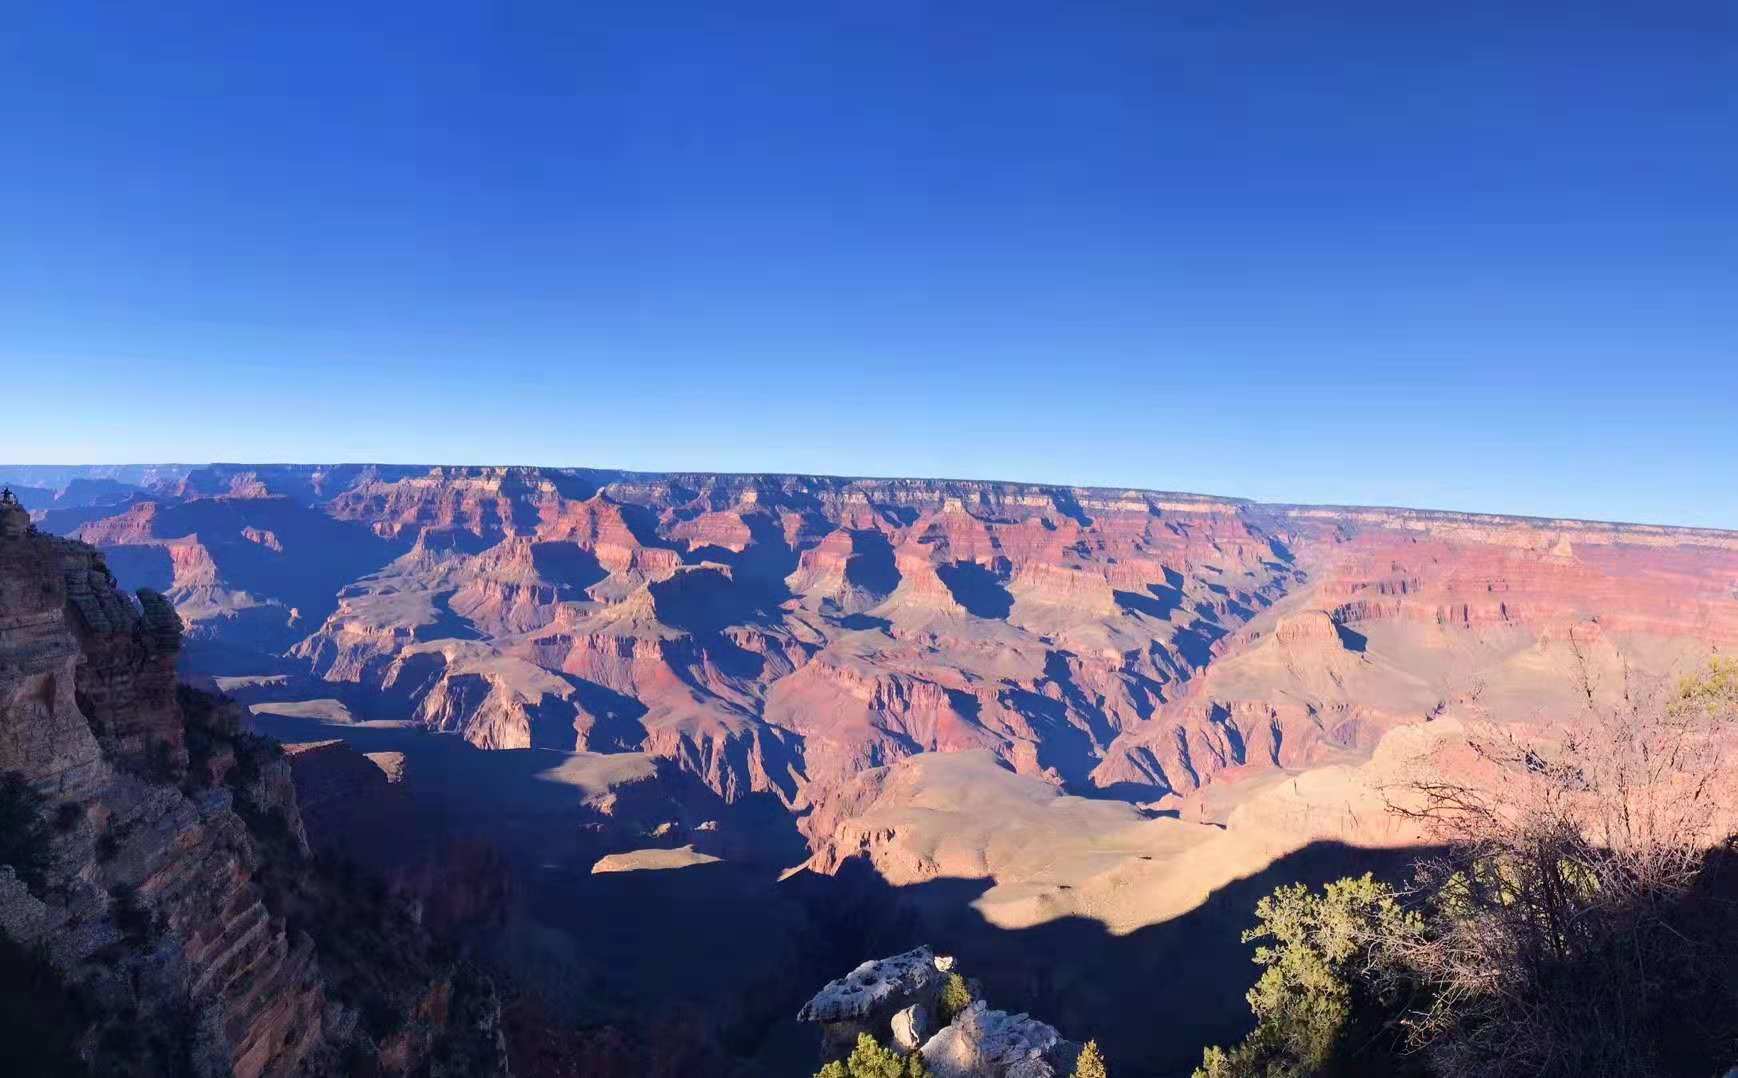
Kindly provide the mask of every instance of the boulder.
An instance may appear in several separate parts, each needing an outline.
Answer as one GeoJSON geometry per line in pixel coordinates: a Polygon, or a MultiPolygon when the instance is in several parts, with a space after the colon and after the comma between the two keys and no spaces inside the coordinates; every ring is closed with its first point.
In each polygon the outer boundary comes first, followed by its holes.
{"type": "Polygon", "coordinates": [[[1069,1071],[1080,1046],[1063,1038],[1054,1027],[1025,1015],[992,1010],[980,999],[959,1013],[953,1023],[930,1038],[921,1048],[925,1063],[936,1078],[1049,1078],[1069,1071]]]}
{"type": "Polygon", "coordinates": [[[918,1050],[930,1034],[929,1011],[921,1004],[914,1004],[895,1013],[891,1021],[892,1045],[901,1052],[907,1053],[918,1050]]]}

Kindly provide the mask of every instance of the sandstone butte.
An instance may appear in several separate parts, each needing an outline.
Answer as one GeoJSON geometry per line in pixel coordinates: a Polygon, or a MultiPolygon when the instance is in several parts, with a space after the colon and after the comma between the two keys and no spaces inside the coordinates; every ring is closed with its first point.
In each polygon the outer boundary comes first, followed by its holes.
{"type": "Polygon", "coordinates": [[[618,801],[649,817],[690,817],[670,840],[602,848],[604,877],[705,873],[731,839],[731,824],[684,854],[702,817],[758,802],[776,806],[802,834],[787,863],[824,877],[866,863],[889,885],[981,879],[972,909],[1010,932],[1086,918],[1121,936],[1177,919],[1272,862],[1323,840],[1384,848],[1420,840],[1385,810],[1385,789],[1469,721],[1531,722],[1572,708],[1582,671],[1607,695],[1629,681],[1663,683],[1738,645],[1738,532],[1395,509],[1278,505],[1185,494],[988,482],[620,472],[545,468],[223,465],[156,471],[150,484],[68,494],[70,483],[25,492],[37,527],[92,543],[124,585],[161,591],[186,625],[182,675],[207,676],[301,740],[348,739],[365,749],[400,752],[382,728],[405,722],[484,750],[464,760],[522,752],[576,755],[544,779],[608,816],[618,801]]]}

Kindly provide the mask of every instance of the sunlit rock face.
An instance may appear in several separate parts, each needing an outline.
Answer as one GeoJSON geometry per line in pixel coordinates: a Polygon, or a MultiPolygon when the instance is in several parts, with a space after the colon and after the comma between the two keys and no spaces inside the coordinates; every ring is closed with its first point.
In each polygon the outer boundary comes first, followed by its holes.
{"type": "Polygon", "coordinates": [[[1458,713],[1536,713],[1567,701],[1571,668],[1666,677],[1738,642],[1738,536],[1726,532],[1427,512],[1298,507],[1152,492],[973,482],[623,473],[582,469],[233,466],[197,470],[78,525],[124,579],[162,590],[189,628],[182,668],[218,673],[285,672],[335,683],[366,717],[410,719],[485,747],[647,752],[671,761],[731,801],[764,793],[798,812],[817,843],[859,774],[925,753],[986,751],[1008,769],[1064,790],[1171,808],[1243,779],[1366,758],[1388,729],[1458,713]]]}
{"type": "Polygon", "coordinates": [[[1026,1015],[993,1010],[983,1000],[973,1002],[947,1027],[936,1033],[920,1049],[925,1062],[936,1078],[1056,1078],[1069,1073],[1080,1047],[1065,1040],[1052,1026],[1026,1015]]]}

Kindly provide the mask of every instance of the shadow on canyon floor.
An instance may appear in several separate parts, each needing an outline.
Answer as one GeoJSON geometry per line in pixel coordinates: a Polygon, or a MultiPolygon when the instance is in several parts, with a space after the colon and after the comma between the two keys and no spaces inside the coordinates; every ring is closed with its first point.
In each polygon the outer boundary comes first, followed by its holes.
{"type": "MultiPolygon", "coordinates": [[[[262,731],[289,741],[341,737],[361,751],[406,752],[428,826],[499,847],[511,868],[510,905],[494,933],[474,945],[512,988],[533,993],[556,1026],[606,1028],[626,1037],[625,1064],[596,1067],[599,1074],[701,1073],[806,1078],[817,1066],[818,1032],[794,1022],[795,1011],[819,986],[864,961],[924,943],[956,956],[996,1008],[1028,1011],[1076,1038],[1097,1037],[1121,1078],[1157,1078],[1190,1072],[1204,1045],[1238,1039],[1251,1023],[1244,996],[1256,975],[1251,946],[1240,942],[1258,899],[1287,882],[1319,883],[1363,870],[1399,876],[1419,851],[1373,851],[1331,843],[1312,844],[1214,892],[1200,908],[1120,937],[1090,918],[1069,917],[1018,930],[989,923],[974,905],[994,881],[950,878],[896,888],[859,859],[831,877],[801,870],[780,881],[778,872],[806,854],[792,816],[762,798],[728,807],[704,790],[675,791],[650,783],[656,795],[684,805],[689,821],[718,816],[718,830],[658,839],[636,831],[599,832],[579,806],[572,774],[556,777],[568,755],[545,750],[479,751],[454,738],[401,727],[336,725],[303,718],[262,716],[262,731]],[[726,859],[683,867],[593,874],[590,866],[605,852],[685,843],[726,859]]],[[[586,766],[615,766],[608,756],[586,758],[586,766]]]]}
{"type": "MultiPolygon", "coordinates": [[[[742,844],[729,849],[733,859],[777,870],[802,861],[808,853],[795,821],[770,795],[756,795],[727,804],[700,781],[666,761],[636,753],[574,753],[542,748],[482,750],[454,735],[432,733],[419,726],[400,722],[338,723],[315,716],[258,713],[251,720],[259,732],[285,743],[342,740],[361,753],[402,753],[406,762],[406,787],[428,813],[457,830],[496,831],[497,839],[531,863],[548,864],[553,846],[560,853],[577,842],[582,853],[591,854],[595,845],[575,838],[605,817],[584,803],[588,798],[608,797],[618,815],[641,822],[676,822],[694,834],[723,836],[706,841],[722,843],[738,835],[742,844]],[[710,820],[716,828],[697,830],[710,820]]],[[[669,845],[673,842],[646,841],[644,845],[669,845]]]]}
{"type": "MultiPolygon", "coordinates": [[[[1119,937],[1091,918],[1066,918],[1025,929],[1004,929],[988,923],[972,904],[993,884],[983,879],[945,879],[904,887],[888,886],[865,862],[851,862],[839,876],[797,875],[777,885],[713,863],[670,871],[545,881],[533,887],[538,913],[585,961],[559,969],[560,987],[583,1000],[582,1021],[631,1029],[648,1054],[669,1050],[663,1029],[706,1030],[711,1049],[691,1049],[708,1074],[806,1078],[818,1067],[819,1031],[794,1021],[795,1010],[821,985],[864,961],[927,943],[956,957],[994,1007],[1037,1015],[1076,1039],[1098,1038],[1120,1078],[1167,1078],[1190,1073],[1205,1045],[1238,1040],[1251,1024],[1244,996],[1258,972],[1239,934],[1253,922],[1256,900],[1287,882],[1319,884],[1352,872],[1400,873],[1415,855],[1401,850],[1380,853],[1322,842],[1216,891],[1202,906],[1178,918],[1119,937]]],[[[646,1074],[665,1073],[648,1061],[646,1074]]],[[[522,970],[523,954],[508,959],[522,970]]]]}
{"type": "Polygon", "coordinates": [[[1313,885],[1365,870],[1389,877],[1402,876],[1421,850],[1378,851],[1319,841],[1214,892],[1203,905],[1175,919],[1119,936],[1091,918],[1069,917],[1026,928],[1006,930],[988,922],[973,904],[993,883],[982,879],[941,879],[907,887],[890,887],[864,862],[853,862],[837,877],[797,877],[787,882],[813,895],[806,905],[823,919],[836,977],[858,962],[924,943],[956,956],[965,972],[982,981],[985,996],[995,1008],[1026,1011],[1057,1026],[1067,1037],[1099,1039],[1120,1078],[1149,1078],[1190,1073],[1205,1045],[1239,1039],[1252,1024],[1244,996],[1259,972],[1239,934],[1253,923],[1255,902],[1281,885],[1300,881],[1313,885]],[[857,947],[855,960],[840,952],[857,947]]]}
{"type": "Polygon", "coordinates": [[[1013,597],[997,574],[975,562],[957,561],[949,564],[938,566],[936,572],[954,600],[969,613],[977,617],[994,620],[1007,618],[1013,607],[1013,597]]]}

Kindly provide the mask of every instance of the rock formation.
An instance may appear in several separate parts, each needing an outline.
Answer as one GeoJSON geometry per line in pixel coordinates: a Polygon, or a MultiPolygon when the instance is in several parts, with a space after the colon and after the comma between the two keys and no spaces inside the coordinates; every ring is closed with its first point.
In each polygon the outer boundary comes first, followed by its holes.
{"type": "Polygon", "coordinates": [[[817,1023],[821,1027],[825,1049],[830,1054],[843,1054],[865,1032],[886,1041],[896,1017],[916,1007],[933,1012],[952,960],[937,957],[929,947],[922,946],[882,960],[866,961],[847,974],[828,983],[802,1007],[797,1016],[799,1021],[817,1023]]]}
{"type": "Polygon", "coordinates": [[[929,1009],[922,1003],[914,1003],[896,1012],[890,1022],[891,1044],[897,1050],[908,1053],[919,1050],[932,1031],[929,1009]]]}
{"type": "Polygon", "coordinates": [[[924,946],[884,959],[865,962],[850,973],[827,984],[799,1011],[798,1020],[821,1025],[823,1056],[829,1059],[844,1057],[863,1033],[902,1052],[918,1051],[936,1078],[1052,1078],[1069,1074],[1081,1045],[1064,1039],[1054,1028],[1029,1016],[990,1009],[984,1000],[975,1000],[960,1010],[948,1025],[930,1034],[927,1017],[935,1012],[943,985],[954,966],[952,958],[937,957],[929,947],[924,946]]]}
{"type": "Polygon", "coordinates": [[[64,1049],[94,1073],[262,1076],[350,1072],[364,1057],[385,1073],[409,1073],[440,1059],[465,1061],[457,1071],[436,1064],[436,1073],[505,1073],[491,989],[483,979],[431,960],[428,938],[399,913],[374,907],[312,864],[288,765],[272,745],[242,733],[236,706],[176,684],[175,664],[180,642],[176,613],[163,598],[144,591],[135,601],[119,591],[102,555],[89,546],[37,533],[14,502],[0,503],[0,774],[4,774],[8,863],[0,864],[0,934],[46,965],[70,1000],[66,1023],[75,1033],[64,1049]],[[381,954],[357,953],[370,940],[381,954]]]}
{"type": "Polygon", "coordinates": [[[949,1026],[937,1032],[920,1048],[926,1064],[935,1078],[1056,1078],[1070,1073],[1081,1046],[1067,1041],[1051,1026],[1025,1015],[992,1010],[980,999],[963,1010],[949,1026]]]}

